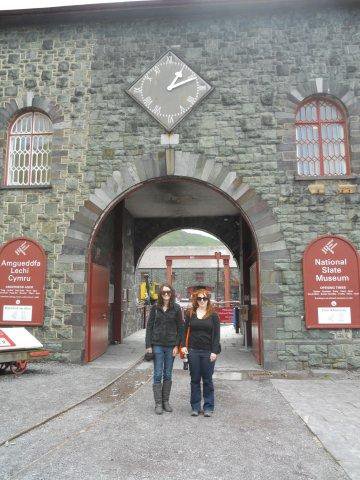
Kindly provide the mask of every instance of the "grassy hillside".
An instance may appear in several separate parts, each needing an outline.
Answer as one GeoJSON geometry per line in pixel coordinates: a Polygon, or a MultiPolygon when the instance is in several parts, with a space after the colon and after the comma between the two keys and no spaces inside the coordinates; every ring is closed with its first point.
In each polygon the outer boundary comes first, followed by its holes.
{"type": "Polygon", "coordinates": [[[177,230],[161,237],[156,241],[154,242],[153,246],[219,246],[223,244],[215,238],[208,237],[198,234],[194,234],[186,232],[181,230],[177,230]]]}

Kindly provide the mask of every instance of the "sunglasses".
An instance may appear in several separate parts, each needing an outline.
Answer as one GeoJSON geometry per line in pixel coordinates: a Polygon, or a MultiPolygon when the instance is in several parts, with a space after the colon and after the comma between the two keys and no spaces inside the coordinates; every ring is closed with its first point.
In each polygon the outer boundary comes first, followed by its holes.
{"type": "Polygon", "coordinates": [[[160,292],[163,294],[161,295],[169,295],[170,296],[171,295],[171,291],[169,290],[164,291],[160,292]]]}
{"type": "Polygon", "coordinates": [[[207,301],[210,299],[207,297],[198,297],[200,296],[196,297],[196,299],[198,302],[203,301],[207,301]]]}

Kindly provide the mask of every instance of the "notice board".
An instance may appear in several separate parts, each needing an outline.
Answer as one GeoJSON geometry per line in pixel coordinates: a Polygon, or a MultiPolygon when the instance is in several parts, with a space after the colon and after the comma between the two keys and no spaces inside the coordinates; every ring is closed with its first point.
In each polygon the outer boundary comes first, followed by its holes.
{"type": "Polygon", "coordinates": [[[46,255],[42,247],[36,241],[23,237],[11,240],[0,248],[0,325],[15,326],[36,326],[43,325],[44,317],[45,284],[46,266],[46,255]]]}
{"type": "Polygon", "coordinates": [[[307,328],[329,329],[346,328],[360,328],[360,300],[359,293],[360,279],[359,254],[354,246],[344,238],[337,236],[322,236],[311,242],[304,252],[303,261],[304,292],[305,308],[305,320],[307,328]]]}

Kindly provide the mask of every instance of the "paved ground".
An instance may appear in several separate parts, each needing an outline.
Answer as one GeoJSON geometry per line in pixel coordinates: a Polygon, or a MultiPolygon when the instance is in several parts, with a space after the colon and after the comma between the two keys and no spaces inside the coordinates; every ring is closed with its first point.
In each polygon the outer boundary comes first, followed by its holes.
{"type": "Polygon", "coordinates": [[[321,380],[300,381],[282,380],[271,380],[274,386],[290,404],[294,410],[303,420],[311,430],[321,441],[323,445],[343,467],[352,479],[360,479],[360,379],[348,379],[341,377],[337,381],[321,380]]]}
{"type": "Polygon", "coordinates": [[[54,362],[32,363],[26,373],[18,377],[8,374],[0,376],[0,445],[7,439],[54,415],[60,411],[67,409],[110,383],[138,360],[143,353],[144,332],[140,331],[130,337],[121,345],[115,345],[110,347],[105,355],[93,362],[86,365],[71,365],[54,362]]]}
{"type": "Polygon", "coordinates": [[[47,480],[69,479],[120,480],[199,480],[212,478],[218,480],[249,479],[276,480],[360,480],[357,459],[360,447],[359,428],[359,374],[319,372],[309,375],[293,372],[290,376],[297,379],[274,380],[271,376],[263,375],[248,352],[241,348],[241,338],[235,335],[230,327],[222,327],[223,354],[217,365],[215,378],[217,409],[212,419],[189,417],[189,373],[182,370],[182,362],[176,361],[173,396],[174,413],[156,416],[153,411],[151,384],[151,364],[145,362],[127,370],[143,353],[143,331],[128,340],[126,345],[113,348],[107,355],[87,366],[49,364],[34,366],[28,374],[18,378],[9,375],[0,377],[0,393],[2,408],[0,412],[0,438],[5,439],[59,411],[64,409],[103,387],[121,374],[120,378],[104,390],[52,420],[0,447],[0,479],[47,480]]]}
{"type": "MultiPolygon", "coordinates": [[[[211,478],[219,480],[241,479],[277,479],[282,480],[305,479],[338,480],[346,478],[343,470],[333,460],[310,433],[303,423],[293,412],[281,395],[275,391],[269,381],[264,382],[246,381],[242,382],[218,381],[216,387],[218,405],[216,414],[212,419],[190,417],[188,401],[189,378],[187,372],[176,370],[173,396],[175,413],[170,415],[155,416],[153,411],[151,381],[146,383],[124,402],[117,402],[116,396],[112,399],[99,397],[19,439],[12,445],[0,448],[5,478],[54,480],[73,479],[175,480],[179,479],[200,480],[211,478]]],[[[137,369],[139,373],[144,375],[144,370],[137,369]]]]}

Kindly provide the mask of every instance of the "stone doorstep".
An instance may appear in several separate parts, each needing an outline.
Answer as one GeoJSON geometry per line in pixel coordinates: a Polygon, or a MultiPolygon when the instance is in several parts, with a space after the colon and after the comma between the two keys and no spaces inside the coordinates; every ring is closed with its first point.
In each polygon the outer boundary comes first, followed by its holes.
{"type": "Polygon", "coordinates": [[[236,381],[249,380],[269,380],[273,379],[292,380],[333,380],[355,379],[360,378],[360,372],[344,370],[324,369],[291,370],[235,370],[218,370],[214,372],[214,379],[223,380],[232,380],[236,381]]]}

